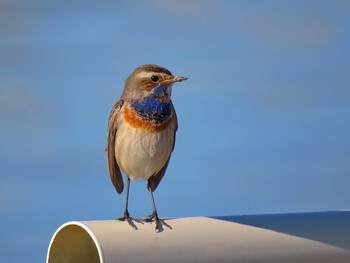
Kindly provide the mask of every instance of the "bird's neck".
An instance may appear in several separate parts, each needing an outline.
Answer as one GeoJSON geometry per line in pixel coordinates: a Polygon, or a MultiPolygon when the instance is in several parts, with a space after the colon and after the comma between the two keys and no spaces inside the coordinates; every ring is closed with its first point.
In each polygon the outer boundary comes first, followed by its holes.
{"type": "Polygon", "coordinates": [[[131,104],[131,108],[135,110],[138,116],[145,120],[154,121],[152,122],[158,123],[162,122],[166,120],[171,116],[172,112],[172,105],[171,101],[167,102],[162,102],[158,100],[151,97],[146,97],[135,101],[131,104]]]}

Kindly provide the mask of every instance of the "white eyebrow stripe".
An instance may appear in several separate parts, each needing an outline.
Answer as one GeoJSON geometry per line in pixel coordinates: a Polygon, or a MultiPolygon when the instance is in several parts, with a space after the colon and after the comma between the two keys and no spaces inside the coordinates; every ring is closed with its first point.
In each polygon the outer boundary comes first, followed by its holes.
{"type": "Polygon", "coordinates": [[[146,78],[150,77],[155,73],[151,72],[148,72],[142,71],[136,75],[136,77],[141,78],[146,78]]]}

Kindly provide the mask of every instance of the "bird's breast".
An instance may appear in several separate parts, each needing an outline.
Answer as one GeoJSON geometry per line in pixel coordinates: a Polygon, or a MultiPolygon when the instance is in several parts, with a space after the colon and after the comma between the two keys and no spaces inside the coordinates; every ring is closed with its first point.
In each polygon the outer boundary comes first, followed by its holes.
{"type": "Polygon", "coordinates": [[[123,113],[124,117],[124,121],[119,125],[116,136],[115,149],[115,154],[118,165],[127,176],[133,181],[140,179],[146,180],[161,170],[169,158],[174,145],[175,135],[175,122],[173,121],[160,124],[156,124],[149,121],[143,120],[127,107],[124,107],[123,113]]]}
{"type": "Polygon", "coordinates": [[[142,100],[138,100],[133,103],[129,105],[125,105],[123,109],[123,118],[131,127],[146,130],[154,132],[159,132],[167,128],[174,120],[174,113],[171,102],[167,103],[161,102],[151,98],[146,98],[142,100]]]}

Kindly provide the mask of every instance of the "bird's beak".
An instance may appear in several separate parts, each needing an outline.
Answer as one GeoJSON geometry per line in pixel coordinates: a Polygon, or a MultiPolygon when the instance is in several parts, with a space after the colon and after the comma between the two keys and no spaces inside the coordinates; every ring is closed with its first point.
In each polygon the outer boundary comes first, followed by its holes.
{"type": "Polygon", "coordinates": [[[172,83],[179,82],[189,79],[186,77],[181,77],[175,76],[174,78],[165,80],[159,83],[161,84],[159,85],[167,83],[172,83]]]}
{"type": "Polygon", "coordinates": [[[189,79],[186,77],[181,77],[175,76],[172,80],[172,82],[179,82],[189,79]]]}

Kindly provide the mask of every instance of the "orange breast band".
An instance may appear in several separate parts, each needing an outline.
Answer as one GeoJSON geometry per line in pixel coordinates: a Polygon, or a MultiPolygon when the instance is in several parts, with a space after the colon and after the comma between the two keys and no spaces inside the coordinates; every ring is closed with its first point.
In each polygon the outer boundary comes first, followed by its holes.
{"type": "Polygon", "coordinates": [[[159,132],[167,128],[168,126],[174,118],[174,117],[173,113],[168,119],[163,122],[159,123],[155,123],[151,121],[142,119],[142,118],[138,116],[136,112],[126,105],[124,108],[123,113],[123,117],[126,122],[130,125],[135,128],[147,130],[153,132],[159,132]]]}

